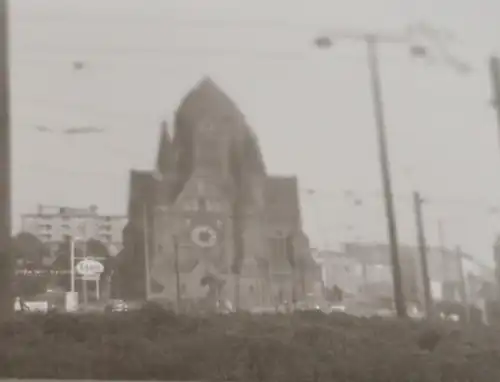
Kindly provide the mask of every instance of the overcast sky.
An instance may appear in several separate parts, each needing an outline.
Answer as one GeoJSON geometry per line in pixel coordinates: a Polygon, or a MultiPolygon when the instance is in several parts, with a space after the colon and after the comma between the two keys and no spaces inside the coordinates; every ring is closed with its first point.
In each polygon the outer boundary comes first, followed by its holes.
{"type": "Polygon", "coordinates": [[[425,209],[429,243],[438,243],[437,219],[443,219],[445,243],[450,246],[460,245],[482,260],[490,263],[493,234],[500,226],[499,217],[487,211],[500,203],[500,154],[488,80],[487,58],[500,44],[500,3],[492,0],[348,0],[300,0],[206,1],[180,0],[11,0],[11,61],[14,140],[14,214],[34,211],[37,203],[85,206],[96,203],[106,213],[125,213],[129,168],[151,168],[156,154],[160,120],[171,118],[182,96],[204,75],[210,75],[239,105],[258,134],[270,173],[299,175],[306,230],[317,247],[334,247],[345,239],[386,240],[386,228],[380,196],[380,178],[364,46],[340,41],[329,51],[317,51],[310,42],[322,31],[347,29],[400,31],[413,22],[422,21],[454,32],[459,39],[450,48],[475,68],[466,76],[439,62],[425,63],[409,59],[407,46],[385,47],[380,50],[386,112],[401,242],[415,243],[410,191],[417,186],[429,201],[425,209]],[[35,127],[45,126],[55,130],[81,126],[93,126],[106,129],[104,134],[68,138],[58,134],[41,134],[35,127]],[[74,71],[73,62],[84,62],[84,70],[74,71]],[[361,205],[354,207],[351,199],[361,199],[361,205]]]}

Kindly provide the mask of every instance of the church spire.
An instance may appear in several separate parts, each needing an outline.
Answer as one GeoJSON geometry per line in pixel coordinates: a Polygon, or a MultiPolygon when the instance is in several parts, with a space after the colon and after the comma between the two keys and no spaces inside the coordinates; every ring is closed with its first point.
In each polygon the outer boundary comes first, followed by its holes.
{"type": "Polygon", "coordinates": [[[168,132],[168,126],[166,121],[162,121],[160,128],[160,139],[158,152],[157,156],[156,169],[159,173],[163,175],[172,170],[174,165],[172,152],[173,148],[172,143],[170,136],[168,132]]]}

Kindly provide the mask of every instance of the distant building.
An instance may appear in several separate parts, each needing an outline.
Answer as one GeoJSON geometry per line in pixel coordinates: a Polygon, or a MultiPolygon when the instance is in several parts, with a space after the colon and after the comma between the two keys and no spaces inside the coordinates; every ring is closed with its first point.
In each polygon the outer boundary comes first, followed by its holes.
{"type": "Polygon", "coordinates": [[[337,286],[343,291],[352,294],[356,294],[361,292],[364,284],[363,266],[358,260],[348,255],[344,252],[337,251],[323,250],[316,253],[316,260],[320,265],[324,288],[331,289],[337,286]]]}
{"type": "MultiPolygon", "coordinates": [[[[363,271],[364,292],[375,297],[386,298],[392,297],[393,293],[392,278],[392,265],[390,259],[390,253],[389,248],[386,244],[370,243],[345,243],[344,250],[346,255],[358,261],[362,265],[363,271]]],[[[419,301],[419,295],[418,264],[417,258],[413,254],[413,249],[409,247],[400,247],[400,259],[402,278],[403,294],[408,301],[419,301]]]]}
{"type": "Polygon", "coordinates": [[[176,113],[173,140],[169,135],[166,126],[162,126],[156,169],[149,171],[132,171],[130,180],[129,223],[124,232],[125,248],[120,256],[121,271],[117,272],[120,293],[127,297],[143,297],[175,303],[179,292],[183,305],[222,298],[243,309],[278,304],[285,301],[299,300],[314,290],[314,282],[320,280],[319,269],[311,257],[307,235],[303,234],[297,178],[293,176],[272,176],[267,173],[257,138],[234,102],[209,78],[201,82],[185,97],[176,113]],[[144,271],[146,262],[151,267],[144,271]]]}
{"type": "MultiPolygon", "coordinates": [[[[430,247],[427,251],[428,267],[432,293],[434,300],[461,301],[463,297],[461,288],[462,276],[465,283],[465,294],[471,303],[481,298],[482,284],[490,283],[494,280],[493,272],[486,267],[479,264],[470,255],[462,253],[458,254],[457,250],[430,247]]],[[[403,285],[405,296],[409,299],[423,300],[423,282],[420,251],[416,246],[400,245],[399,251],[403,285]]],[[[386,268],[385,277],[378,281],[392,286],[392,270],[390,256],[390,249],[387,244],[367,243],[369,244],[349,243],[345,245],[345,251],[351,258],[356,259],[368,268],[386,268]]],[[[374,290],[374,286],[370,285],[368,289],[374,290]]],[[[391,287],[384,288],[391,293],[391,287]]],[[[370,284],[371,280],[369,276],[366,281],[370,284]]]]}
{"type": "Polygon", "coordinates": [[[37,212],[32,214],[25,214],[21,216],[21,231],[30,233],[37,237],[53,251],[57,250],[59,244],[63,242],[65,237],[69,235],[86,241],[90,239],[96,239],[104,243],[113,255],[117,254],[122,248],[122,232],[127,222],[127,217],[119,215],[99,215],[97,207],[92,206],[86,209],[65,207],[47,206],[40,205],[37,212]]]}

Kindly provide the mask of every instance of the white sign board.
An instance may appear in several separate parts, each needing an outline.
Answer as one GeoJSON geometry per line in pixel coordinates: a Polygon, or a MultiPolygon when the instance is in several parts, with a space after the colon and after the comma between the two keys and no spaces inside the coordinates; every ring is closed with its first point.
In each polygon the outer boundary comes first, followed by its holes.
{"type": "Polygon", "coordinates": [[[85,277],[90,276],[94,276],[100,274],[104,272],[104,268],[103,264],[98,261],[91,259],[87,259],[80,261],[76,266],[76,272],[80,275],[85,277]]]}

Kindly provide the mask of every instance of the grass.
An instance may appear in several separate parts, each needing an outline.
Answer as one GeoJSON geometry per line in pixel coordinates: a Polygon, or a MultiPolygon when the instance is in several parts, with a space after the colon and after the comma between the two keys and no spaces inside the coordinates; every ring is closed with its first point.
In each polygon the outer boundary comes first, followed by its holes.
{"type": "Polygon", "coordinates": [[[343,314],[327,315],[303,312],[292,315],[272,315],[254,316],[242,314],[199,317],[175,315],[157,308],[149,308],[143,311],[104,315],[64,315],[60,314],[20,316],[0,327],[0,378],[143,380],[197,380],[299,382],[317,381],[370,382],[415,382],[500,381],[500,333],[494,329],[481,326],[462,328],[440,324],[384,319],[355,318],[343,314]]]}

